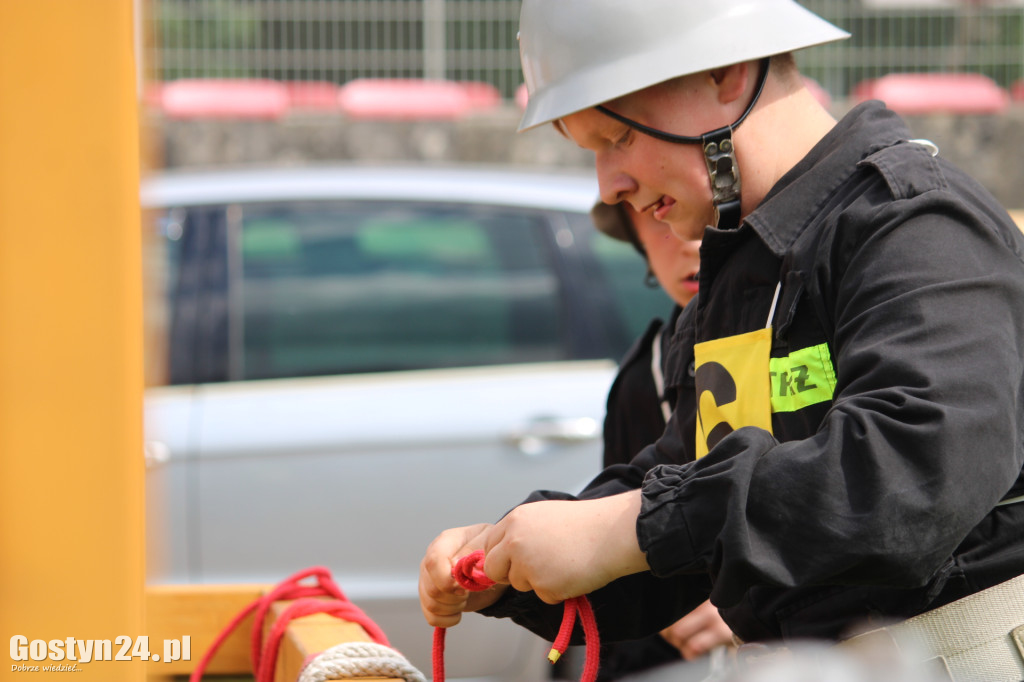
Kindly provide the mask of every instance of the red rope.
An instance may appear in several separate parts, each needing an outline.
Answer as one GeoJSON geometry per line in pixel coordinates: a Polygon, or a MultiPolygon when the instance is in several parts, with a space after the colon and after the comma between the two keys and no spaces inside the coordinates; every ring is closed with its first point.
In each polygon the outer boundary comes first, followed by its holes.
{"type": "MultiPolygon", "coordinates": [[[[586,654],[580,682],[595,682],[599,664],[600,642],[596,619],[589,601],[584,595],[568,599],[564,603],[563,621],[547,658],[554,664],[567,649],[578,613],[584,631],[586,654]]],[[[471,591],[483,591],[495,585],[494,581],[487,577],[483,569],[484,553],[481,549],[458,560],[452,570],[453,578],[464,588],[471,591]]],[[[445,682],[444,660],[445,628],[436,627],[434,633],[432,658],[433,666],[433,682],[445,682]]]]}
{"type": "Polygon", "coordinates": [[[445,642],[446,628],[439,627],[435,627],[433,640],[432,657],[432,678],[433,682],[445,682],[444,654],[445,642]]]}
{"type": "Polygon", "coordinates": [[[189,682],[200,682],[211,659],[226,639],[250,613],[255,612],[251,638],[252,668],[255,682],[273,682],[279,647],[288,625],[294,619],[317,613],[327,613],[361,625],[374,642],[390,647],[384,632],[360,609],[348,599],[331,577],[329,571],[322,567],[313,567],[294,574],[277,585],[267,594],[252,602],[236,615],[218,635],[199,662],[189,678],[189,682]],[[279,600],[295,600],[281,614],[272,627],[266,642],[262,642],[263,623],[273,602],[279,600]],[[307,578],[316,578],[316,585],[304,585],[299,582],[307,578]]]}

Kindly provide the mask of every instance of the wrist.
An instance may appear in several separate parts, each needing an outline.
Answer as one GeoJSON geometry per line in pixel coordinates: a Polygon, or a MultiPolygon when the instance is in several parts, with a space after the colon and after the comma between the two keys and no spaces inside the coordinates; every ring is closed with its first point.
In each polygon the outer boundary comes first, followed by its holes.
{"type": "Polygon", "coordinates": [[[638,489],[603,499],[610,501],[611,510],[609,540],[612,544],[607,555],[615,558],[614,573],[619,577],[649,570],[645,553],[641,550],[636,529],[637,519],[640,513],[642,497],[638,489]]]}

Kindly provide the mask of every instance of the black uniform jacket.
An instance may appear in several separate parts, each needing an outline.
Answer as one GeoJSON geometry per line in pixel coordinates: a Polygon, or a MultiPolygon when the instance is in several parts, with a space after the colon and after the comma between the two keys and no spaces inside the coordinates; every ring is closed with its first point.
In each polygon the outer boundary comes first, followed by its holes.
{"type": "MultiPolygon", "coordinates": [[[[668,383],[681,387],[692,368],[693,344],[763,328],[778,283],[781,287],[773,323],[772,358],[792,357],[807,349],[825,349],[836,376],[831,398],[794,410],[772,412],[772,430],[738,428],[694,462],[694,402],[680,395],[666,432],[623,471],[606,470],[580,497],[608,495],[634,487],[638,472],[645,471],[637,534],[652,571],[621,578],[591,595],[604,638],[628,638],[660,629],[710,595],[737,636],[748,641],[798,637],[838,638],[873,623],[909,617],[1024,573],[1024,504],[997,504],[1024,494],[1024,237],[987,191],[912,137],[898,117],[874,101],[855,108],[776,186],[735,232],[707,228],[701,251],[701,295],[681,315],[668,360],[668,383]]],[[[543,636],[554,636],[562,612],[529,595],[510,591],[485,613],[509,616],[543,636]]],[[[533,499],[564,496],[538,492],[533,499]]]]}

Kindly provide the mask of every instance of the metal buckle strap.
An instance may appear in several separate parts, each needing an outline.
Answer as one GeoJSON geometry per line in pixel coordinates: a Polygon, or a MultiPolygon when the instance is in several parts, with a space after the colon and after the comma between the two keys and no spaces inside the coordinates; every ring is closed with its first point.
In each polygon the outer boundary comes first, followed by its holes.
{"type": "Polygon", "coordinates": [[[739,167],[732,138],[732,128],[724,128],[704,136],[703,141],[703,151],[712,193],[713,205],[717,213],[717,228],[725,230],[733,230],[739,227],[741,215],[740,210],[741,180],[739,167]]]}

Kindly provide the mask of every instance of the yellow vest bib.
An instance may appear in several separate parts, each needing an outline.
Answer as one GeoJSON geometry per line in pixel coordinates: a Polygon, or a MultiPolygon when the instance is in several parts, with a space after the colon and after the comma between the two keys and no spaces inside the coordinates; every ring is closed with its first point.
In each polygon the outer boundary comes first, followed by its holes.
{"type": "Polygon", "coordinates": [[[695,380],[697,396],[696,457],[701,458],[725,436],[743,426],[756,426],[771,432],[771,413],[769,369],[772,329],[768,327],[744,334],[696,344],[694,348],[695,356],[695,380]]]}
{"type": "Polygon", "coordinates": [[[752,332],[695,344],[695,379],[697,403],[696,458],[701,458],[727,435],[744,426],[755,426],[772,433],[771,414],[779,412],[793,412],[815,404],[832,400],[836,386],[836,377],[827,343],[798,350],[785,357],[771,358],[772,320],[781,287],[777,287],[766,327],[752,332]]]}

